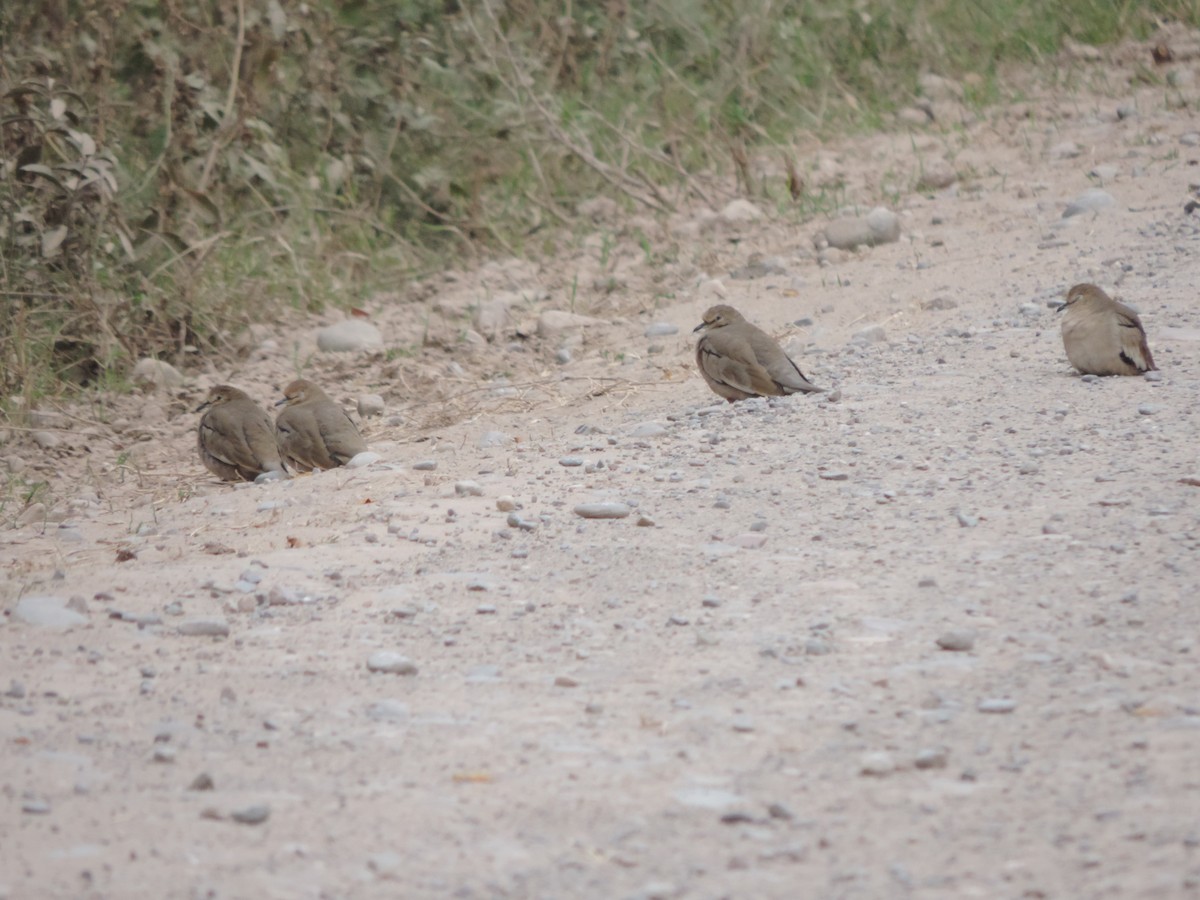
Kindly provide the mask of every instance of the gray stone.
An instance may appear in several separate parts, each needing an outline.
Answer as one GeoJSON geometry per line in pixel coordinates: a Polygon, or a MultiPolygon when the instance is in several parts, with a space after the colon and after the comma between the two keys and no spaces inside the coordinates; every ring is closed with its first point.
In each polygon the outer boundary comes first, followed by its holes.
{"type": "Polygon", "coordinates": [[[64,630],[88,623],[88,617],[69,607],[70,600],[49,596],[25,596],[20,599],[12,612],[12,619],[31,625],[56,630],[64,630]]]}
{"type": "Polygon", "coordinates": [[[345,468],[350,469],[364,468],[378,461],[382,458],[380,454],[373,451],[367,450],[357,454],[345,463],[345,468]]]}
{"type": "Polygon", "coordinates": [[[214,636],[227,637],[231,631],[228,622],[222,619],[191,619],[178,624],[177,631],[180,635],[189,636],[214,636]]]}
{"type": "Polygon", "coordinates": [[[761,220],[764,214],[760,208],[748,200],[739,198],[730,201],[718,214],[719,219],[726,224],[742,224],[761,220]]]}
{"type": "Polygon", "coordinates": [[[381,395],[375,394],[362,394],[357,399],[357,409],[358,413],[361,418],[368,418],[382,415],[385,410],[385,403],[381,395]]]}
{"type": "Polygon", "coordinates": [[[377,651],[369,656],[367,662],[367,667],[370,671],[375,672],[408,676],[417,674],[418,670],[416,665],[410,660],[398,652],[390,651],[377,651]]]}
{"type": "Polygon", "coordinates": [[[997,714],[1005,714],[1013,712],[1016,708],[1016,701],[1006,698],[989,698],[978,701],[977,710],[982,713],[997,714]]]}
{"type": "Polygon", "coordinates": [[[460,480],[454,484],[455,495],[460,496],[483,496],[483,487],[476,482],[471,480],[460,480]]]}
{"type": "Polygon", "coordinates": [[[936,643],[941,649],[949,651],[969,651],[973,649],[975,637],[973,632],[964,630],[954,630],[945,633],[937,638],[936,643]]]}
{"type": "Polygon", "coordinates": [[[870,246],[898,241],[900,234],[900,218],[893,212],[883,207],[877,207],[865,216],[842,217],[829,223],[818,235],[830,247],[846,250],[865,245],[870,246]]]}
{"type": "Polygon", "coordinates": [[[486,431],[476,440],[476,446],[481,449],[504,447],[510,446],[513,442],[512,436],[500,431],[486,431]]]}
{"type": "Polygon", "coordinates": [[[634,427],[629,433],[631,437],[641,438],[650,437],[657,437],[667,433],[668,429],[658,422],[644,422],[634,427]]]}
{"type": "Polygon", "coordinates": [[[318,349],[325,352],[349,352],[367,349],[381,348],[383,344],[382,332],[373,324],[362,319],[352,318],[319,329],[316,338],[318,349]]]}
{"type": "Polygon", "coordinates": [[[238,809],[231,812],[230,818],[237,823],[251,825],[257,825],[266,821],[270,815],[270,808],[266,805],[259,804],[238,809]]]}
{"type": "Polygon", "coordinates": [[[860,763],[860,772],[865,775],[877,777],[883,777],[895,771],[896,764],[892,756],[884,751],[868,752],[862,756],[860,763]]]}
{"type": "Polygon", "coordinates": [[[948,763],[948,750],[943,747],[936,747],[934,748],[925,748],[919,751],[915,758],[915,766],[919,769],[936,769],[945,768],[948,763]]]}
{"type": "Polygon", "coordinates": [[[1087,213],[1097,213],[1116,205],[1116,199],[1106,191],[1098,188],[1090,188],[1077,195],[1067,206],[1062,215],[1064,219],[1087,213]]]}
{"type": "Polygon", "coordinates": [[[654,323],[646,327],[643,333],[645,337],[658,337],[675,335],[679,332],[679,328],[675,325],[670,323],[661,322],[659,323],[654,323]]]}
{"type": "Polygon", "coordinates": [[[154,389],[176,389],[184,383],[184,377],[177,369],[167,362],[151,358],[142,358],[134,367],[131,374],[131,380],[140,387],[154,389]]]}
{"type": "Polygon", "coordinates": [[[617,502],[593,502],[576,505],[574,509],[575,514],[581,517],[591,519],[610,519],[623,518],[629,515],[631,511],[630,507],[623,503],[617,502]]]}
{"type": "Polygon", "coordinates": [[[886,341],[886,331],[882,325],[875,324],[863,328],[855,332],[851,338],[851,343],[862,345],[877,343],[881,343],[886,341]]]}
{"type": "Polygon", "coordinates": [[[546,310],[539,316],[537,326],[537,334],[543,338],[551,338],[556,337],[570,330],[578,330],[586,327],[606,324],[604,320],[560,310],[546,310]]]}

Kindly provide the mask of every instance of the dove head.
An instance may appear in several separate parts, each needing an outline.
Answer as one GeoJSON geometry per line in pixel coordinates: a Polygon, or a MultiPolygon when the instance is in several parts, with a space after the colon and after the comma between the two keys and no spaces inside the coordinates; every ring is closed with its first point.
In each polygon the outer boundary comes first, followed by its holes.
{"type": "Polygon", "coordinates": [[[200,412],[214,406],[240,399],[249,399],[248,395],[238,388],[228,385],[219,385],[212,387],[204,402],[194,410],[200,412]]]}
{"type": "Polygon", "coordinates": [[[320,388],[305,379],[297,379],[288,384],[283,392],[283,398],[276,402],[275,406],[288,405],[296,405],[312,399],[318,399],[324,396],[320,388]]]}
{"type": "Polygon", "coordinates": [[[728,305],[722,304],[711,307],[705,312],[702,323],[693,330],[698,331],[704,329],[713,329],[727,326],[743,320],[742,315],[735,309],[728,305]]]}
{"type": "Polygon", "coordinates": [[[1065,301],[1061,309],[1066,309],[1076,305],[1081,309],[1100,301],[1108,299],[1106,294],[1096,284],[1082,283],[1073,286],[1068,290],[1065,301]]]}

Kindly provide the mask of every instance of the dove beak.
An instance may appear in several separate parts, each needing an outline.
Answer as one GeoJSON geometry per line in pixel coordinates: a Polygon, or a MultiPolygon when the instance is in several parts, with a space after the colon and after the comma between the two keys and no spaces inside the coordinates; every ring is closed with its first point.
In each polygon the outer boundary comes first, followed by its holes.
{"type": "Polygon", "coordinates": [[[708,327],[708,323],[702,322],[693,329],[693,334],[708,327]]]}

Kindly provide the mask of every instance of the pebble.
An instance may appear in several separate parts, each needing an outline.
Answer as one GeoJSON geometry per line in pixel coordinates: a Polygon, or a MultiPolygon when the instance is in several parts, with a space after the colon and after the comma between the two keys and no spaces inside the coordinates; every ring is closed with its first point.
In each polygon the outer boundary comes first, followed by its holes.
{"type": "Polygon", "coordinates": [[[318,349],[325,352],[349,352],[384,346],[382,334],[376,326],[361,319],[354,318],[345,320],[318,330],[316,338],[318,349]]]}
{"type": "Polygon", "coordinates": [[[988,698],[979,701],[977,705],[977,711],[982,713],[1001,714],[1012,713],[1016,708],[1016,701],[1006,698],[988,698]]]}
{"type": "Polygon", "coordinates": [[[832,651],[830,644],[821,638],[809,638],[805,644],[805,651],[807,655],[818,656],[829,655],[832,651]]]}
{"type": "Polygon", "coordinates": [[[32,437],[33,441],[41,448],[45,450],[58,448],[62,444],[62,440],[55,433],[48,431],[41,430],[33,432],[32,437]]]}
{"type": "Polygon", "coordinates": [[[497,610],[496,606],[492,604],[481,604],[476,607],[475,611],[477,615],[492,615],[496,614],[497,610]]]}
{"type": "Polygon", "coordinates": [[[632,512],[628,505],[618,502],[593,502],[576,505],[574,509],[575,514],[581,517],[589,519],[614,519],[627,517],[632,512]]]}
{"type": "Polygon", "coordinates": [[[1061,217],[1065,219],[1087,213],[1096,213],[1116,205],[1116,199],[1106,191],[1098,188],[1089,188],[1078,195],[1067,205],[1061,217]]]}
{"type": "Polygon", "coordinates": [[[969,631],[956,630],[947,632],[937,638],[936,643],[942,649],[948,651],[970,651],[974,646],[974,634],[969,631]]]}
{"type": "Polygon", "coordinates": [[[408,722],[410,714],[408,706],[400,701],[387,699],[371,703],[366,709],[366,716],[374,721],[399,723],[408,722]]]}
{"type": "Polygon", "coordinates": [[[383,415],[386,407],[382,396],[375,394],[362,394],[357,399],[357,410],[360,417],[364,419],[383,415]]]}
{"type": "Polygon", "coordinates": [[[50,814],[51,808],[49,803],[43,800],[34,800],[26,800],[22,805],[22,812],[29,814],[40,815],[50,814]]]}
{"type": "Polygon", "coordinates": [[[345,463],[345,469],[354,469],[366,467],[378,461],[382,458],[380,454],[373,451],[367,450],[357,454],[345,463]]]}
{"type": "Polygon", "coordinates": [[[270,809],[268,806],[259,804],[246,807],[231,812],[230,817],[233,821],[241,824],[254,825],[260,824],[266,821],[270,815],[270,809]]]}
{"type": "Polygon", "coordinates": [[[417,674],[417,666],[410,660],[398,652],[390,651],[377,651],[369,656],[367,662],[367,667],[370,671],[408,676],[417,674]]]}
{"type": "Polygon", "coordinates": [[[865,216],[842,217],[831,222],[818,234],[818,245],[822,238],[827,245],[838,249],[847,250],[862,246],[870,246],[898,241],[901,232],[899,217],[893,212],[883,207],[877,207],[865,216]]]}
{"type": "Polygon", "coordinates": [[[581,457],[569,456],[567,457],[561,457],[558,461],[559,465],[565,467],[577,467],[583,465],[584,461],[581,457]]]}
{"type": "Polygon", "coordinates": [[[734,731],[741,733],[749,733],[755,731],[755,725],[753,720],[745,716],[739,716],[732,719],[731,726],[734,731]]]}
{"type": "Polygon", "coordinates": [[[483,487],[476,482],[471,480],[462,480],[455,483],[454,488],[456,495],[461,496],[483,496],[483,487]]]}
{"type": "Polygon", "coordinates": [[[423,460],[414,463],[412,467],[414,471],[435,471],[439,465],[436,460],[423,460]]]}
{"type": "Polygon", "coordinates": [[[855,332],[850,339],[851,343],[862,345],[877,343],[881,343],[886,341],[886,331],[882,325],[874,324],[861,329],[855,332]]]}
{"type": "Polygon", "coordinates": [[[835,481],[845,481],[849,479],[849,475],[844,472],[838,472],[820,472],[819,476],[822,480],[835,481]]]}
{"type": "Polygon", "coordinates": [[[569,348],[564,347],[558,349],[555,353],[555,360],[558,365],[566,365],[572,361],[572,354],[569,348]]]}
{"type": "Polygon", "coordinates": [[[180,635],[189,636],[214,636],[227,637],[230,633],[230,626],[224,619],[193,619],[180,623],[177,627],[177,631],[180,635]]]}
{"type": "Polygon", "coordinates": [[[862,756],[860,764],[860,773],[867,776],[881,777],[892,773],[896,768],[895,761],[889,753],[882,751],[868,752],[862,756]]]}
{"type": "Polygon", "coordinates": [[[670,323],[661,322],[649,325],[644,331],[644,336],[648,338],[674,335],[679,332],[679,328],[675,325],[670,323]]]}
{"type": "Polygon", "coordinates": [[[88,623],[88,617],[69,606],[70,600],[49,596],[25,596],[20,599],[10,615],[13,619],[34,626],[56,630],[64,630],[88,623]]]}
{"type": "Polygon", "coordinates": [[[652,518],[644,514],[640,514],[637,520],[636,525],[639,527],[654,527],[656,523],[652,518]]]}
{"type": "Polygon", "coordinates": [[[590,326],[605,324],[604,320],[560,310],[544,310],[538,318],[537,327],[537,335],[544,339],[554,338],[569,330],[575,330],[590,326]]]}
{"type": "Polygon", "coordinates": [[[943,747],[937,747],[935,748],[925,748],[919,751],[915,758],[915,766],[919,769],[935,769],[945,768],[948,763],[948,750],[943,747]]]}
{"type": "Polygon", "coordinates": [[[955,514],[959,525],[964,528],[971,528],[976,527],[979,523],[979,518],[963,512],[959,512],[955,514]]]}
{"type": "Polygon", "coordinates": [[[514,440],[512,436],[500,431],[486,431],[476,440],[476,446],[481,449],[502,447],[506,447],[512,444],[514,440]]]}
{"type": "Polygon", "coordinates": [[[1139,414],[1147,416],[1155,414],[1161,410],[1161,407],[1155,404],[1143,403],[1138,406],[1138,410],[1139,414]]]}
{"type": "Polygon", "coordinates": [[[657,437],[667,433],[668,429],[660,423],[654,422],[646,422],[638,425],[630,431],[630,436],[638,438],[653,437],[657,437]]]}
{"type": "Polygon", "coordinates": [[[566,675],[557,675],[554,680],[554,685],[558,687],[563,687],[570,688],[577,687],[579,684],[578,680],[573,677],[566,675]]]}
{"type": "Polygon", "coordinates": [[[184,381],[183,375],[173,366],[167,362],[151,358],[142,358],[134,367],[131,374],[131,379],[135,385],[145,388],[158,389],[172,389],[180,387],[184,381]]]}

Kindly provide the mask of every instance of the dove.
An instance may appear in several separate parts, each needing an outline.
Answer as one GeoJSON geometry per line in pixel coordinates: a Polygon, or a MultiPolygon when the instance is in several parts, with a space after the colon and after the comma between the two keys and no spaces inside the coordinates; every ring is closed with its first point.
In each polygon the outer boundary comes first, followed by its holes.
{"type": "Polygon", "coordinates": [[[826,390],[809,382],[796,364],[769,335],[749,322],[733,307],[724,304],[711,307],[704,315],[702,323],[693,331],[705,331],[697,344],[696,359],[701,373],[712,390],[730,402],[764,395],[779,396],[801,392],[822,392],[826,390]]]}
{"type": "Polygon", "coordinates": [[[345,465],[351,458],[367,449],[364,441],[348,414],[318,386],[306,380],[301,379],[291,382],[284,390],[284,398],[275,404],[286,406],[277,415],[275,423],[276,440],[284,460],[299,471],[310,471],[315,468],[326,470],[345,465]]]}
{"type": "Polygon", "coordinates": [[[278,449],[269,415],[243,391],[229,385],[217,385],[211,389],[204,403],[197,407],[196,412],[204,412],[198,427],[198,449],[201,460],[208,470],[224,481],[251,481],[266,472],[287,472],[278,449]]]}
{"type": "Polygon", "coordinates": [[[1061,329],[1066,354],[1071,364],[1082,374],[1135,376],[1156,369],[1141,321],[1133,309],[1112,299],[1099,286],[1084,283],[1071,287],[1067,293],[1061,329]]]}

